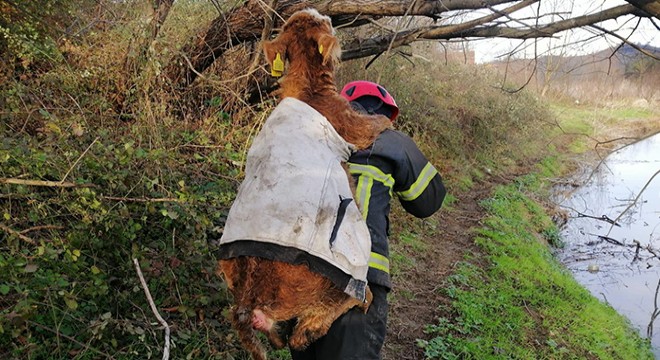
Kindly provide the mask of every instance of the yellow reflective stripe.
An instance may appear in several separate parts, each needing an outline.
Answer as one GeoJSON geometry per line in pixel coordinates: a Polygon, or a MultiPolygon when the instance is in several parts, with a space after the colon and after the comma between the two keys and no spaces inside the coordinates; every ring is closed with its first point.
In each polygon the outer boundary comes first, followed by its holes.
{"type": "Polygon", "coordinates": [[[386,174],[376,167],[374,166],[359,164],[349,163],[349,169],[352,174],[365,175],[372,177],[373,179],[382,183],[386,186],[391,189],[395,182],[391,175],[386,174]]]}
{"type": "Polygon", "coordinates": [[[390,195],[392,193],[392,189],[394,184],[394,180],[391,175],[383,173],[381,170],[374,166],[350,163],[349,164],[349,172],[354,175],[359,175],[356,191],[357,200],[362,212],[363,218],[366,220],[368,213],[370,198],[374,180],[379,181],[389,188],[390,195]]]}
{"type": "Polygon", "coordinates": [[[369,177],[365,176],[361,176],[358,178],[358,182],[356,190],[356,195],[358,204],[361,208],[362,215],[365,220],[367,218],[370,198],[371,191],[373,184],[373,179],[369,177]]]}
{"type": "Polygon", "coordinates": [[[380,254],[373,252],[371,252],[369,262],[369,267],[371,267],[389,274],[389,259],[386,257],[380,254]]]}
{"type": "Polygon", "coordinates": [[[397,193],[400,198],[406,201],[410,201],[414,200],[422,194],[422,193],[427,187],[430,182],[437,173],[437,171],[429,161],[420,174],[417,179],[411,186],[408,190],[401,192],[397,193]]]}

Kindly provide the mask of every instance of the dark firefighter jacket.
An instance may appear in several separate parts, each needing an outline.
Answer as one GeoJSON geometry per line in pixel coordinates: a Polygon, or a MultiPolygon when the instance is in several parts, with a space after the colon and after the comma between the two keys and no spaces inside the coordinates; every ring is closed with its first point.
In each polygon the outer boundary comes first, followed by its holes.
{"type": "Polygon", "coordinates": [[[390,203],[393,193],[397,196],[403,207],[409,213],[420,218],[428,217],[440,208],[446,193],[441,177],[433,166],[421,152],[411,138],[398,131],[384,130],[370,148],[355,152],[349,159],[350,171],[357,181],[356,198],[368,226],[372,241],[367,282],[391,288],[388,243],[390,203]]]}

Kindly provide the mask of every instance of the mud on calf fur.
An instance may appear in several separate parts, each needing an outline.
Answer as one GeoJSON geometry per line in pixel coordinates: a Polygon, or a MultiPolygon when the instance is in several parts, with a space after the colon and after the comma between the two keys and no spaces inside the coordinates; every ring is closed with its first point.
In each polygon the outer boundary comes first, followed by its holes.
{"type": "MultiPolygon", "coordinates": [[[[307,265],[295,264],[252,256],[238,256],[219,260],[218,274],[223,276],[234,298],[234,306],[231,313],[233,326],[238,333],[243,346],[256,360],[266,360],[266,354],[263,346],[256,336],[255,330],[263,331],[274,348],[281,348],[287,345],[297,350],[301,350],[314,341],[327,333],[332,323],[341,315],[356,306],[366,312],[372,300],[372,294],[367,287],[365,302],[350,296],[339,288],[328,278],[311,270],[307,265]],[[292,330],[282,327],[295,323],[292,330]]],[[[273,75],[285,75],[280,81],[280,100],[290,97],[306,103],[325,117],[343,139],[361,149],[369,147],[380,133],[391,125],[389,118],[378,115],[361,115],[354,111],[346,100],[338,94],[334,78],[334,70],[340,51],[329,17],[320,15],[316,10],[308,9],[294,13],[284,25],[280,34],[272,41],[265,42],[263,46],[266,57],[273,68],[273,75]]]]}

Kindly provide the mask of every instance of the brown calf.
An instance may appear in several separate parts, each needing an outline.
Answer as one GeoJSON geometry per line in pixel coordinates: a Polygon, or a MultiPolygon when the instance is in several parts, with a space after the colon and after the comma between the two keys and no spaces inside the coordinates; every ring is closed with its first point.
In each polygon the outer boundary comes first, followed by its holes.
{"type": "MultiPolygon", "coordinates": [[[[250,256],[240,256],[219,261],[218,273],[223,275],[234,298],[235,305],[232,310],[232,323],[239,335],[242,344],[256,360],[266,360],[264,348],[255,335],[254,329],[265,332],[274,348],[281,348],[288,344],[292,348],[300,350],[325,334],[336,319],[350,309],[357,306],[366,312],[373,296],[368,288],[366,303],[351,297],[336,287],[328,278],[312,271],[305,265],[297,265],[250,256]],[[290,334],[279,326],[292,319],[298,319],[290,334]]],[[[355,112],[347,101],[338,94],[334,78],[334,67],[340,53],[339,45],[329,18],[321,15],[315,10],[308,9],[297,12],[291,16],[276,39],[263,43],[265,55],[273,70],[273,75],[282,75],[284,64],[288,62],[287,73],[280,82],[280,99],[292,97],[307,103],[327,118],[340,136],[360,149],[366,148],[372,144],[377,135],[392,124],[388,118],[378,115],[361,115],[355,112]]]]}

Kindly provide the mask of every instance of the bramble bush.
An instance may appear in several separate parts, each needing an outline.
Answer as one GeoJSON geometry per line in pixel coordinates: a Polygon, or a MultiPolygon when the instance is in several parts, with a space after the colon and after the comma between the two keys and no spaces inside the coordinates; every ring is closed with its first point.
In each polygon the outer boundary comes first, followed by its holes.
{"type": "Polygon", "coordinates": [[[91,134],[76,138],[61,139],[54,135],[42,140],[5,136],[0,146],[0,178],[59,181],[74,166],[66,181],[74,183],[76,187],[43,186],[39,187],[17,184],[1,184],[0,206],[3,227],[10,230],[0,233],[0,289],[2,308],[0,323],[0,346],[9,358],[45,358],[96,357],[100,354],[158,354],[161,350],[162,335],[152,324],[154,320],[136,276],[131,258],[139,259],[153,297],[173,328],[174,355],[216,356],[237,350],[233,342],[209,344],[207,337],[227,338],[228,324],[221,315],[228,302],[224,284],[215,276],[212,240],[219,236],[217,225],[222,223],[235,191],[240,168],[229,160],[240,156],[229,145],[193,153],[186,145],[198,135],[182,132],[179,145],[171,149],[150,149],[137,145],[131,138],[93,139],[91,134]]]}

